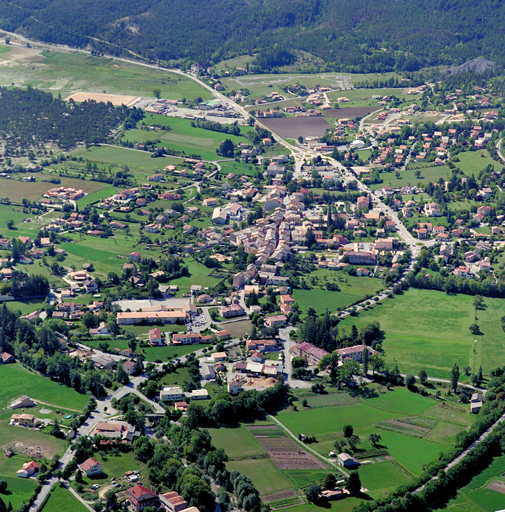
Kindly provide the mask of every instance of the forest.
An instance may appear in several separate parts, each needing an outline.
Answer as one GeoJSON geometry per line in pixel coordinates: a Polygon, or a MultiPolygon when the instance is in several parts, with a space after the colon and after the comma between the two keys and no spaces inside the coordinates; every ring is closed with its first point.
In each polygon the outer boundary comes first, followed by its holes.
{"type": "Polygon", "coordinates": [[[503,65],[504,58],[502,50],[505,27],[505,5],[498,0],[426,0],[422,2],[386,0],[253,0],[247,2],[235,2],[230,0],[107,0],[103,2],[63,0],[0,0],[0,28],[21,33],[35,39],[79,47],[91,45],[95,51],[117,55],[129,55],[128,49],[152,61],[180,61],[186,66],[195,61],[205,64],[212,64],[239,55],[256,55],[251,70],[265,70],[292,63],[296,52],[305,51],[322,60],[321,69],[353,72],[415,71],[423,67],[439,65],[456,65],[481,56],[503,65]]]}
{"type": "Polygon", "coordinates": [[[113,130],[123,123],[125,127],[134,126],[142,117],[142,112],[134,108],[129,110],[126,106],[115,107],[110,103],[99,103],[92,101],[88,101],[78,104],[71,101],[67,103],[60,98],[54,98],[51,94],[29,87],[26,90],[0,87],[0,137],[6,141],[5,152],[6,157],[22,148],[39,147],[46,142],[55,142],[60,148],[68,149],[81,142],[88,144],[104,142],[109,138],[113,130]]]}

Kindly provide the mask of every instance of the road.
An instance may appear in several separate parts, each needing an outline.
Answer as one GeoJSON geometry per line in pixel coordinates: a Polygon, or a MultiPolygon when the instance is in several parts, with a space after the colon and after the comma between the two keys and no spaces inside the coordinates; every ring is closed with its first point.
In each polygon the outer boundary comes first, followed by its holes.
{"type": "MultiPolygon", "coordinates": [[[[444,468],[444,472],[448,472],[451,468],[458,464],[466,455],[480,443],[489,436],[493,429],[502,422],[505,421],[505,414],[504,414],[474,442],[444,468]]],[[[419,487],[412,493],[419,493],[423,491],[423,490],[429,482],[419,487]]],[[[437,477],[433,477],[430,481],[439,478],[437,477]]]]}

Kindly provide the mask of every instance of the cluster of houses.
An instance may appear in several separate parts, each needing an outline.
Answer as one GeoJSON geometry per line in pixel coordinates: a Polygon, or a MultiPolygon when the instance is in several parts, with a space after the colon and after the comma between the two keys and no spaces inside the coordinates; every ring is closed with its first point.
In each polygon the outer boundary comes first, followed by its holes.
{"type": "Polygon", "coordinates": [[[58,187],[48,190],[43,196],[56,201],[61,202],[75,201],[79,199],[85,195],[83,190],[71,188],[62,187],[58,187]]]}

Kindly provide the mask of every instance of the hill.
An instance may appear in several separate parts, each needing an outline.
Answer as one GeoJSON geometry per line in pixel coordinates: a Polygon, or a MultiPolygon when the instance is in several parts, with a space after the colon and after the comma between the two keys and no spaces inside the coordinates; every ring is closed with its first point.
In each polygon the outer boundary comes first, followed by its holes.
{"type": "Polygon", "coordinates": [[[89,46],[97,51],[117,55],[128,54],[127,49],[154,61],[184,60],[186,65],[193,61],[209,65],[240,54],[258,54],[252,66],[259,70],[293,63],[297,53],[303,51],[323,59],[327,70],[343,70],[359,72],[414,71],[424,66],[456,65],[481,56],[501,64],[504,60],[502,51],[505,22],[505,4],[496,0],[426,0],[422,2],[385,0],[105,0],[98,2],[91,0],[0,0],[0,28],[52,43],[61,43],[79,47],[89,46]]]}

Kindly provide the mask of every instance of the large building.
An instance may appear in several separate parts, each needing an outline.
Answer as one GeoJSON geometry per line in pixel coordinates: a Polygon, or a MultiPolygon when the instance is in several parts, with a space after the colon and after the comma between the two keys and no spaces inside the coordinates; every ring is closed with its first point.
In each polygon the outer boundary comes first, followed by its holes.
{"type": "Polygon", "coordinates": [[[363,350],[367,349],[369,353],[369,357],[376,353],[373,349],[365,345],[355,345],[357,346],[348,347],[340,349],[337,349],[337,351],[343,361],[346,358],[351,358],[360,363],[362,362],[362,358],[363,350]]]}
{"type": "Polygon", "coordinates": [[[324,356],[329,353],[325,350],[317,347],[310,343],[306,342],[302,342],[302,343],[292,346],[290,350],[292,352],[297,356],[303,358],[310,365],[317,365],[321,360],[324,356]]]}
{"type": "Polygon", "coordinates": [[[160,501],[157,493],[148,488],[141,485],[137,485],[128,490],[128,494],[129,508],[134,511],[139,512],[145,508],[149,506],[159,507],[160,501]]]}
{"type": "Polygon", "coordinates": [[[143,321],[150,323],[173,324],[179,322],[185,323],[188,319],[188,313],[181,311],[158,311],[154,312],[121,312],[117,313],[117,321],[118,325],[132,325],[143,321]]]}

